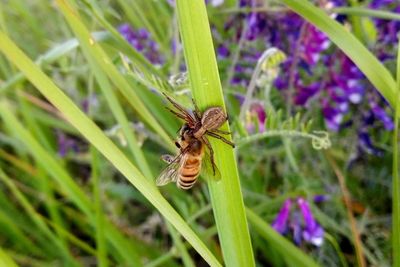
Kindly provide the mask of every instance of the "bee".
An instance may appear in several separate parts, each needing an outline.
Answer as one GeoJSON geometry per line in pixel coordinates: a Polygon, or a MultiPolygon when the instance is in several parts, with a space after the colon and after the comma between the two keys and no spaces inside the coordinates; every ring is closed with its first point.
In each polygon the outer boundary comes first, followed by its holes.
{"type": "Polygon", "coordinates": [[[184,189],[190,189],[195,183],[202,169],[206,170],[214,179],[219,180],[220,176],[218,169],[215,164],[214,159],[214,151],[206,136],[217,138],[234,147],[233,143],[219,134],[230,134],[217,128],[227,121],[227,116],[221,107],[213,107],[209,108],[202,114],[194,101],[193,102],[195,109],[190,113],[171,98],[165,95],[168,100],[177,110],[167,109],[179,118],[183,119],[185,122],[181,128],[178,140],[175,143],[179,150],[178,156],[174,157],[170,155],[163,155],[162,159],[168,163],[168,165],[156,180],[157,185],[161,186],[171,182],[176,182],[178,187],[184,189]]]}

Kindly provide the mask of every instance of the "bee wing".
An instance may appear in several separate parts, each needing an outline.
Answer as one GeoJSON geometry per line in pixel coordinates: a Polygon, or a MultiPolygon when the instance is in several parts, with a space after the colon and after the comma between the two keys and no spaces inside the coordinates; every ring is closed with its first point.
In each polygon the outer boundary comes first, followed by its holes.
{"type": "Polygon", "coordinates": [[[207,149],[204,154],[203,160],[202,163],[202,171],[206,176],[211,178],[216,181],[218,181],[221,179],[221,175],[216,165],[214,167],[214,169],[213,169],[210,155],[207,149]]]}
{"type": "Polygon", "coordinates": [[[157,187],[158,186],[163,186],[171,182],[176,182],[179,176],[179,170],[183,162],[183,160],[182,160],[184,156],[183,154],[180,154],[174,158],[173,156],[169,155],[163,155],[162,158],[165,161],[170,164],[160,173],[160,174],[156,180],[157,187]]]}

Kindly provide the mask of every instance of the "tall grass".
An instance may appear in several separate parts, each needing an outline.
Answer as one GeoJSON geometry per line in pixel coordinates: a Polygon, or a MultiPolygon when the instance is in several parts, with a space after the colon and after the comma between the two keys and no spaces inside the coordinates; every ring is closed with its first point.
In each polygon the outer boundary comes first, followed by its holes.
{"type": "MultiPolygon", "coordinates": [[[[210,264],[215,266],[219,264],[215,257],[211,254],[207,248],[179,215],[170,205],[155,187],[154,183],[144,177],[130,161],[124,155],[104,134],[62,91],[28,58],[13,43],[10,39],[0,32],[0,49],[26,76],[36,87],[42,93],[56,106],[69,122],[79,130],[83,136],[97,148],[121,173],[147,197],[152,204],[158,208],[160,212],[170,221],[183,236],[187,238],[198,251],[210,264]]],[[[76,187],[70,194],[77,199],[77,203],[86,214],[90,215],[89,205],[86,199],[76,187]]],[[[72,183],[64,176],[58,176],[55,174],[54,176],[66,183],[72,183]]],[[[46,157],[47,165],[52,162],[51,158],[46,157]]],[[[40,147],[36,146],[32,150],[37,152],[40,147]]],[[[56,170],[55,166],[52,166],[51,171],[56,170]]],[[[12,124],[17,125],[15,119],[12,124]]],[[[24,132],[21,128],[18,132],[24,132]]]]}

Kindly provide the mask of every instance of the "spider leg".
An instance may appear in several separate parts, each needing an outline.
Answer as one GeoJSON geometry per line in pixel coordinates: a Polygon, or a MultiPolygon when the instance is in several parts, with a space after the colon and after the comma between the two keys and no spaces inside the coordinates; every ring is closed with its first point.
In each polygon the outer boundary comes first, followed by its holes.
{"type": "Polygon", "coordinates": [[[167,94],[163,93],[164,95],[170,103],[186,117],[190,123],[194,124],[195,121],[191,114],[182,106],[178,103],[176,102],[170,97],[167,94]]]}
{"type": "Polygon", "coordinates": [[[215,170],[216,166],[214,160],[214,152],[212,147],[208,140],[204,135],[203,137],[202,135],[201,140],[204,142],[208,148],[210,152],[210,158],[212,165],[213,171],[213,175],[215,175],[215,170]]]}
{"type": "Polygon", "coordinates": [[[232,133],[230,132],[217,129],[212,129],[214,130],[208,130],[211,132],[215,132],[213,133],[228,135],[232,133]]]}
{"type": "Polygon", "coordinates": [[[183,114],[173,110],[167,107],[166,108],[166,109],[179,118],[180,118],[186,121],[186,119],[187,117],[183,114]]]}
{"type": "Polygon", "coordinates": [[[196,102],[195,102],[194,98],[192,98],[192,102],[194,107],[195,108],[193,112],[195,116],[198,121],[202,121],[201,120],[202,115],[199,108],[198,107],[196,102]]]}
{"type": "Polygon", "coordinates": [[[233,148],[235,147],[234,143],[228,140],[222,136],[218,134],[211,132],[207,131],[206,134],[215,138],[219,139],[224,142],[233,147],[233,148]]]}

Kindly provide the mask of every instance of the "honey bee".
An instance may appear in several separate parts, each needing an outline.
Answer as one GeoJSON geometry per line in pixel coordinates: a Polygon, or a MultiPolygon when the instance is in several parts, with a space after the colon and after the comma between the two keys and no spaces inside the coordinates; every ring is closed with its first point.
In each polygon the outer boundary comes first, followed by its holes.
{"type": "Polygon", "coordinates": [[[176,182],[178,187],[182,189],[190,189],[195,183],[202,169],[206,170],[215,180],[220,179],[220,175],[214,161],[214,152],[206,136],[210,136],[217,138],[234,147],[233,143],[219,134],[230,134],[217,129],[227,120],[227,116],[221,107],[213,107],[209,108],[202,114],[194,101],[193,102],[195,109],[190,113],[171,98],[165,95],[167,98],[178,111],[167,108],[174,114],[185,121],[180,131],[179,139],[175,143],[179,150],[179,154],[175,157],[168,155],[163,155],[161,158],[169,164],[159,176],[156,181],[157,185],[161,186],[171,182],[176,182]],[[208,151],[204,148],[207,147],[208,151]]]}

